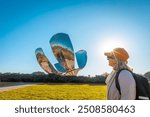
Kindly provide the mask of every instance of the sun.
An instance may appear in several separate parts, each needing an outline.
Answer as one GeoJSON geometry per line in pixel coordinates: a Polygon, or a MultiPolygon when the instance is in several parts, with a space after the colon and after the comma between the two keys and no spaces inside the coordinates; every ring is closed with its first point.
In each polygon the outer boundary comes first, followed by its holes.
{"type": "Polygon", "coordinates": [[[119,47],[123,48],[127,48],[127,46],[125,40],[123,40],[119,38],[110,38],[108,39],[104,39],[100,44],[99,50],[100,50],[103,55],[105,51],[106,52],[109,52],[113,50],[115,48],[119,47]]]}
{"type": "Polygon", "coordinates": [[[107,52],[112,51],[114,48],[119,47],[123,47],[123,44],[121,42],[113,40],[108,40],[104,42],[102,46],[102,51],[107,52]]]}

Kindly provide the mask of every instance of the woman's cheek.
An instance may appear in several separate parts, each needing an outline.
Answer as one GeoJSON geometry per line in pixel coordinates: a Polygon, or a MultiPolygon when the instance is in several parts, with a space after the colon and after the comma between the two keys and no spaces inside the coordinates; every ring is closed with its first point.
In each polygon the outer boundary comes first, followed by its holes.
{"type": "Polygon", "coordinates": [[[111,66],[115,66],[116,64],[117,63],[113,60],[109,60],[109,65],[111,66]]]}

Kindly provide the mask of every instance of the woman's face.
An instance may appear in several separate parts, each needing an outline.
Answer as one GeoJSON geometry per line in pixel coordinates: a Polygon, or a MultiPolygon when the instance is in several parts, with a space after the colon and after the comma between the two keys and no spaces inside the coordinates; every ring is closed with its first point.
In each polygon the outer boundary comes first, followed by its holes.
{"type": "Polygon", "coordinates": [[[114,67],[115,67],[117,63],[116,62],[115,58],[112,54],[112,56],[107,56],[107,59],[109,63],[109,66],[114,67]]]}

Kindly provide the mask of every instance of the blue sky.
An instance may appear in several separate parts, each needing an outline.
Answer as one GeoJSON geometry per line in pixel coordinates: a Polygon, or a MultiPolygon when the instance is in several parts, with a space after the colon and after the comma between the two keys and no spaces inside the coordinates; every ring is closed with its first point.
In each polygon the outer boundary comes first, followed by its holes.
{"type": "Polygon", "coordinates": [[[79,75],[96,75],[111,71],[111,69],[108,65],[107,61],[103,53],[107,50],[117,46],[123,47],[128,51],[130,56],[129,61],[129,65],[133,67],[134,71],[140,73],[144,73],[150,70],[150,32],[150,2],[147,0],[69,0],[4,0],[0,0],[0,53],[0,72],[10,72],[31,73],[35,71],[43,71],[37,63],[36,58],[34,53],[36,48],[41,47],[46,55],[53,64],[57,62],[53,54],[49,44],[49,40],[54,34],[62,32],[66,33],[70,36],[74,49],[74,51],[78,51],[80,49],[85,49],[88,55],[88,59],[86,67],[81,71],[80,71],[79,75]]]}

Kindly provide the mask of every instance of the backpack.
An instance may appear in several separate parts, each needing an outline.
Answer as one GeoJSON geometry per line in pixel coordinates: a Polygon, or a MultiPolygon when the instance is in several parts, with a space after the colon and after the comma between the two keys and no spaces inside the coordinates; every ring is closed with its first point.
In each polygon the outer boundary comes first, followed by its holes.
{"type": "MultiPolygon", "coordinates": [[[[132,72],[128,70],[130,72],[134,78],[135,79],[136,87],[136,100],[150,100],[150,88],[147,78],[146,78],[143,76],[132,72]]],[[[116,74],[115,78],[116,88],[118,89],[120,96],[121,94],[121,92],[119,82],[118,80],[119,74],[122,70],[126,70],[128,69],[123,69],[119,70],[116,74]]]]}

